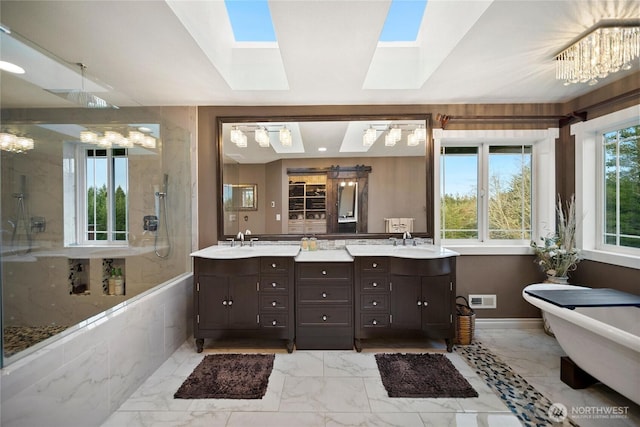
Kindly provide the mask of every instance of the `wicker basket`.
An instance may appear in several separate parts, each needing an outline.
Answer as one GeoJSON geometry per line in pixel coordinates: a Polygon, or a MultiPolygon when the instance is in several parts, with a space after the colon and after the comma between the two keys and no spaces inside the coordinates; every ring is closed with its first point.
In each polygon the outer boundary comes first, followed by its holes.
{"type": "Polygon", "coordinates": [[[455,343],[461,345],[467,345],[472,342],[475,328],[475,313],[473,309],[471,309],[466,298],[462,296],[458,296],[456,299],[456,309],[457,313],[456,324],[456,339],[455,343]],[[465,303],[458,303],[458,299],[462,299],[465,303]]]}

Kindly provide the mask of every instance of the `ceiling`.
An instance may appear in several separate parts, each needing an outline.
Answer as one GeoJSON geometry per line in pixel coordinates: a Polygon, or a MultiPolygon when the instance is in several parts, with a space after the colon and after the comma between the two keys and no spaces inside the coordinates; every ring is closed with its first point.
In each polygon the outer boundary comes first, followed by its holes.
{"type": "MultiPolygon", "coordinates": [[[[282,105],[516,103],[564,102],[594,89],[584,84],[565,86],[555,79],[553,56],[588,29],[603,19],[640,19],[640,2],[623,0],[604,1],[584,0],[538,1],[514,0],[477,1],[429,0],[417,42],[393,46],[377,44],[390,2],[386,0],[328,1],[294,0],[272,0],[269,4],[278,44],[262,47],[234,43],[223,1],[54,1],[1,1],[0,22],[13,31],[12,36],[36,49],[26,54],[37,66],[25,64],[26,72],[22,77],[1,72],[1,107],[73,107],[70,102],[45,90],[78,90],[83,81],[76,63],[86,64],[85,89],[117,106],[199,105],[282,105]],[[59,65],[47,64],[39,55],[56,58],[59,65]]],[[[18,54],[2,36],[2,60],[18,54]]],[[[599,85],[611,82],[637,70],[637,66],[631,71],[619,72],[603,80],[599,85]]]]}

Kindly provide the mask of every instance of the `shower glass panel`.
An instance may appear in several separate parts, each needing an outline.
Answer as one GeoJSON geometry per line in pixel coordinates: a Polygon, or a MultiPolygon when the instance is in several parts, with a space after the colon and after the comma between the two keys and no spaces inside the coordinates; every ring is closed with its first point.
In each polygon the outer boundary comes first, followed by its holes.
{"type": "Polygon", "coordinates": [[[195,130],[187,118],[194,114],[190,108],[122,108],[118,110],[102,110],[69,108],[33,109],[11,108],[2,104],[2,129],[34,139],[34,148],[21,153],[0,150],[0,200],[2,320],[2,355],[5,366],[53,341],[70,333],[95,316],[191,270],[191,199],[190,140],[195,130]],[[148,137],[143,144],[123,139],[108,146],[105,141],[84,138],[88,132],[101,137],[109,132],[124,136],[140,133],[148,137]]]}

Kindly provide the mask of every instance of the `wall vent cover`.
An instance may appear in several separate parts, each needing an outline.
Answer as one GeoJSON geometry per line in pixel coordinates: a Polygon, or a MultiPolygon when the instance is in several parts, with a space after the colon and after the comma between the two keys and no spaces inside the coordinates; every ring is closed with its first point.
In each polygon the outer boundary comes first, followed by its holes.
{"type": "Polygon", "coordinates": [[[469,304],[471,308],[476,309],[493,309],[497,308],[497,295],[479,294],[473,294],[475,295],[469,294],[469,304]]]}

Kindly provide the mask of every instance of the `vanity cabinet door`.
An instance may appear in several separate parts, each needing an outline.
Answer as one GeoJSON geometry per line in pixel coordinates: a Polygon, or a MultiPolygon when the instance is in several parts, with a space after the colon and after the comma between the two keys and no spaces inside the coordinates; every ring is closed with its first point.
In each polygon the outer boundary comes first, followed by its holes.
{"type": "Polygon", "coordinates": [[[232,277],[202,275],[198,277],[197,296],[197,329],[254,329],[258,327],[257,321],[258,307],[258,296],[256,288],[257,275],[232,277]]]}
{"type": "Polygon", "coordinates": [[[451,302],[453,297],[451,287],[449,276],[437,276],[433,277],[422,277],[422,326],[424,330],[446,329],[450,327],[452,323],[451,302]]]}
{"type": "Polygon", "coordinates": [[[417,330],[421,329],[422,323],[422,303],[421,286],[422,282],[420,276],[390,275],[391,299],[390,298],[391,312],[391,328],[407,330],[417,330]]]}

